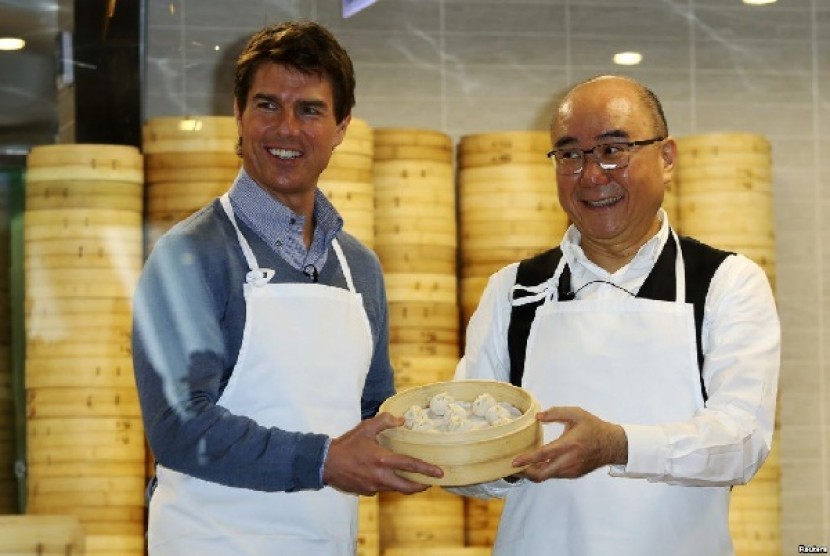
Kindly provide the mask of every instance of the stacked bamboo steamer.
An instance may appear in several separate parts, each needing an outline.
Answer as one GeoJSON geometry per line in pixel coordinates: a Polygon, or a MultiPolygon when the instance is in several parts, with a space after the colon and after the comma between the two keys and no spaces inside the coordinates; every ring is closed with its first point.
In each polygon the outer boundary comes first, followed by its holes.
{"type": "Polygon", "coordinates": [[[240,166],[240,159],[235,152],[238,135],[236,121],[233,116],[175,116],[149,119],[143,127],[143,149],[146,167],[146,204],[147,248],[148,252],[160,236],[176,223],[182,220],[228,190],[236,177],[240,166]]]}
{"type": "Polygon", "coordinates": [[[676,175],[679,188],[679,212],[682,232],[713,246],[742,253],[759,264],[765,271],[774,287],[775,281],[775,241],[772,202],[772,167],[770,143],[765,137],[750,133],[730,132],[686,136],[678,138],[678,161],[676,175]]]}
{"type": "Polygon", "coordinates": [[[13,473],[16,450],[16,428],[13,399],[11,357],[11,323],[10,272],[11,264],[9,248],[10,213],[9,200],[10,192],[7,186],[0,190],[0,269],[5,269],[0,276],[0,514],[14,513],[17,507],[17,483],[13,473]]]}
{"type": "Polygon", "coordinates": [[[337,208],[344,220],[344,229],[370,248],[374,246],[374,209],[372,173],[374,148],[374,142],[372,130],[366,121],[353,117],[348,127],[343,141],[334,151],[327,167],[322,173],[318,181],[318,187],[337,208]]]}
{"type": "Polygon", "coordinates": [[[143,260],[142,227],[143,159],[137,148],[111,145],[51,145],[32,148],[27,162],[24,236],[27,426],[28,514],[69,514],[78,517],[86,532],[86,553],[102,556],[138,556],[143,553],[145,462],[144,437],[130,354],[131,300],[143,260]]]}
{"type": "Polygon", "coordinates": [[[514,131],[509,132],[468,135],[461,138],[458,156],[459,166],[460,211],[462,268],[462,308],[465,322],[475,309],[490,275],[503,266],[551,248],[559,243],[568,223],[567,217],[559,205],[554,167],[544,155],[550,148],[550,134],[540,131],[514,131]]]}
{"type": "MultiPolygon", "coordinates": [[[[771,145],[765,137],[750,133],[731,132],[696,135],[678,138],[678,162],[677,171],[681,228],[682,233],[719,248],[744,254],[762,266],[774,288],[775,282],[775,243],[772,207],[772,180],[771,145]]],[[[773,450],[764,465],[749,484],[733,489],[730,507],[730,526],[737,554],[741,556],[780,554],[780,467],[775,444],[773,450]]]]}
{"type": "MultiPolygon", "coordinates": [[[[344,229],[371,249],[374,239],[373,215],[374,211],[372,176],[373,154],[373,138],[372,131],[367,122],[358,118],[352,117],[343,141],[334,151],[327,167],[319,177],[318,187],[332,203],[344,219],[344,229]]],[[[379,498],[375,497],[360,497],[358,503],[359,519],[357,556],[377,556],[380,552],[379,517],[379,498]]]]}
{"type": "Polygon", "coordinates": [[[77,517],[66,515],[1,515],[0,520],[0,554],[19,556],[81,556],[86,554],[84,532],[77,517]]]}
{"type": "MultiPolygon", "coordinates": [[[[399,390],[451,379],[458,359],[459,323],[458,318],[456,257],[457,249],[456,214],[452,140],[447,134],[435,130],[407,128],[380,128],[374,130],[375,248],[384,270],[389,308],[390,352],[396,373],[396,386],[399,390]]],[[[462,498],[434,487],[416,495],[406,496],[395,493],[382,493],[380,497],[381,546],[384,552],[425,547],[453,550],[464,546],[464,515],[462,498]]]]}

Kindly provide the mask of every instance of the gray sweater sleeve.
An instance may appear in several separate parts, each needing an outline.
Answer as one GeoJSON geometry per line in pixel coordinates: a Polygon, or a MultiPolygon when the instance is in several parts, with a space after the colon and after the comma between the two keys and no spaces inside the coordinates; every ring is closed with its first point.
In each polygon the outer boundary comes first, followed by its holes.
{"type": "MultiPolygon", "coordinates": [[[[265,491],[291,491],[322,488],[320,472],[327,436],[320,434],[302,433],[261,426],[251,419],[231,413],[216,404],[236,363],[245,320],[245,308],[242,287],[247,269],[232,227],[215,203],[175,227],[156,244],[145,265],[134,299],[133,354],[135,374],[148,441],[158,463],[184,474],[225,485],[265,491]]],[[[392,393],[392,373],[387,350],[386,304],[377,260],[349,246],[357,262],[353,271],[356,285],[363,295],[375,342],[375,350],[363,394],[363,416],[372,415],[382,401],[392,393]]],[[[263,244],[247,234],[262,265],[285,265],[277,274],[285,280],[303,281],[302,272],[294,271],[263,244]]],[[[331,260],[323,269],[321,282],[328,270],[329,280],[339,281],[331,260]]]]}

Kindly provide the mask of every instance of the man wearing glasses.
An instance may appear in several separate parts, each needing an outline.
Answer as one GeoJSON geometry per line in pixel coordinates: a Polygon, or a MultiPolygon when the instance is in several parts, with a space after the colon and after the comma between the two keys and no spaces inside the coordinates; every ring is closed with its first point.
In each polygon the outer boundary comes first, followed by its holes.
{"type": "Polygon", "coordinates": [[[537,416],[544,426],[545,445],[515,458],[516,475],[496,482],[457,489],[462,495],[507,497],[493,554],[622,555],[664,554],[696,556],[733,555],[728,523],[729,487],[749,481],[770,452],[780,358],[780,327],[771,288],[761,268],[744,256],[721,251],[675,234],[661,205],[675,163],[676,145],[668,130],[659,99],[642,84],[626,78],[601,75],[570,88],[557,108],[551,128],[553,150],[548,155],[556,167],[559,201],[572,222],[559,247],[493,274],[468,328],[465,356],[458,365],[456,379],[481,378],[510,381],[529,390],[546,410],[537,416]]]}

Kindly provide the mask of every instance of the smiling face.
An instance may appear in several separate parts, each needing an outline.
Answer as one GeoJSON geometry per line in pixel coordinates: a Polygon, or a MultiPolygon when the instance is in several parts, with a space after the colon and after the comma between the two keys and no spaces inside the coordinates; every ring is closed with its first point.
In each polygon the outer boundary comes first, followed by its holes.
{"type": "MultiPolygon", "coordinates": [[[[570,175],[556,175],[560,203],[582,235],[582,248],[591,259],[595,252],[631,257],[660,227],[656,216],[671,175],[675,149],[674,140],[668,140],[650,145],[634,147],[628,167],[607,171],[602,170],[591,155],[587,155],[582,173],[570,175]]],[[[659,135],[652,113],[644,103],[638,87],[629,81],[618,78],[603,78],[574,88],[560,107],[552,125],[552,143],[555,149],[570,147],[589,149],[599,144],[650,139],[659,135]]]]}
{"type": "Polygon", "coordinates": [[[241,143],[241,154],[244,169],[253,180],[275,198],[299,215],[311,216],[314,204],[314,193],[320,173],[327,167],[334,148],[343,140],[350,118],[346,117],[340,124],[336,123],[331,85],[329,80],[315,74],[307,74],[270,62],[263,62],[255,71],[245,107],[234,106],[241,143]]]}

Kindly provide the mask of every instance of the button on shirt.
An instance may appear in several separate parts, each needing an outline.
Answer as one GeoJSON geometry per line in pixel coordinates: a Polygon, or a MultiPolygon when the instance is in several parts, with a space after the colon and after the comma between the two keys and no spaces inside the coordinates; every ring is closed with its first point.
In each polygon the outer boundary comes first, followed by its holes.
{"type": "Polygon", "coordinates": [[[332,204],[319,189],[315,189],[314,217],[315,223],[311,245],[306,249],[303,239],[303,229],[305,222],[305,217],[296,214],[287,207],[275,199],[266,191],[252,180],[242,168],[230,192],[230,199],[236,215],[253,230],[285,260],[293,267],[302,271],[312,265],[318,272],[325,265],[329,249],[335,236],[343,228],[343,219],[332,204]]]}

